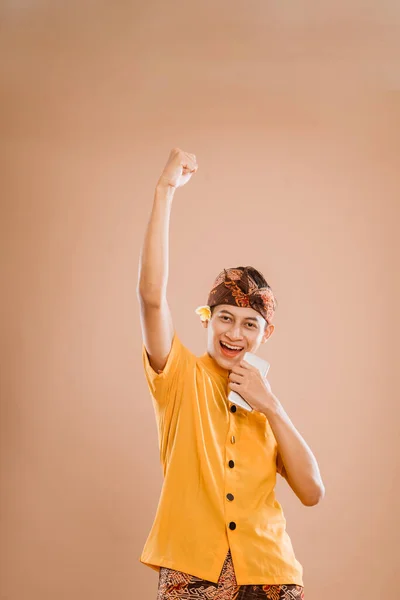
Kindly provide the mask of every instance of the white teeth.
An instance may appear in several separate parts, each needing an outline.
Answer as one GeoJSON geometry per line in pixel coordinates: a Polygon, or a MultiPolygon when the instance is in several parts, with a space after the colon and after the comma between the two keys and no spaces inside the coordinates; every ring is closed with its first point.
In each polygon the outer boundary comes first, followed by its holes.
{"type": "Polygon", "coordinates": [[[234,350],[242,350],[242,348],[241,347],[237,347],[231,346],[228,344],[223,342],[224,345],[228,348],[234,350]]]}

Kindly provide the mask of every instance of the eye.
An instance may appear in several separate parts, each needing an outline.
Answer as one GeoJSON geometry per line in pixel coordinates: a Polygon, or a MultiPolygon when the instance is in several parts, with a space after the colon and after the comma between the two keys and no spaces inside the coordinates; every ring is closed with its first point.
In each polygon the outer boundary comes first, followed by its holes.
{"type": "Polygon", "coordinates": [[[256,328],[256,324],[252,323],[251,324],[250,322],[246,324],[248,325],[252,328],[256,328]]]}
{"type": "Polygon", "coordinates": [[[221,315],[220,318],[222,319],[226,319],[230,320],[230,317],[226,315],[221,315]]]}

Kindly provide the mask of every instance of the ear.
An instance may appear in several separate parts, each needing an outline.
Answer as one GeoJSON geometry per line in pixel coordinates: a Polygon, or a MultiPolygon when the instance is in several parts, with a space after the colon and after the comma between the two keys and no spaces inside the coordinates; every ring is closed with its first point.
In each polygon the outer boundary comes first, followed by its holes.
{"type": "Polygon", "coordinates": [[[275,326],[271,324],[270,324],[266,327],[262,340],[263,345],[265,343],[273,333],[275,328],[275,326]]]}
{"type": "Polygon", "coordinates": [[[208,320],[206,321],[201,321],[201,323],[203,327],[203,328],[207,329],[208,327],[209,322],[208,320]]]}

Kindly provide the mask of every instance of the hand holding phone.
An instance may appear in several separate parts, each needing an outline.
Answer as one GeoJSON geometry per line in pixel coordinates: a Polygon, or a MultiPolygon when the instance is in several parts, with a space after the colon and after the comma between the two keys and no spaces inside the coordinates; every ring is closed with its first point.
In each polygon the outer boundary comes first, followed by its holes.
{"type": "MultiPolygon", "coordinates": [[[[258,369],[263,377],[266,377],[270,367],[270,365],[267,361],[252,353],[246,352],[243,359],[250,364],[258,369]]],[[[253,409],[244,399],[240,394],[235,391],[231,390],[228,395],[228,399],[233,403],[251,412],[253,409]]]]}

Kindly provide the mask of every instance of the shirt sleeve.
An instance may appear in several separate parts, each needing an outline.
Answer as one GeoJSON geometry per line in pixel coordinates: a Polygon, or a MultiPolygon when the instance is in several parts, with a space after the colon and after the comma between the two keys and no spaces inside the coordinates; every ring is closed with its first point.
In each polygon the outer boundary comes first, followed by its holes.
{"type": "Polygon", "coordinates": [[[164,369],[160,372],[156,372],[152,367],[150,363],[148,354],[144,345],[142,355],[145,375],[150,392],[157,404],[162,405],[166,405],[170,396],[179,383],[179,379],[184,378],[185,375],[191,362],[195,361],[195,357],[182,343],[175,332],[173,339],[170,352],[164,369]]]}

